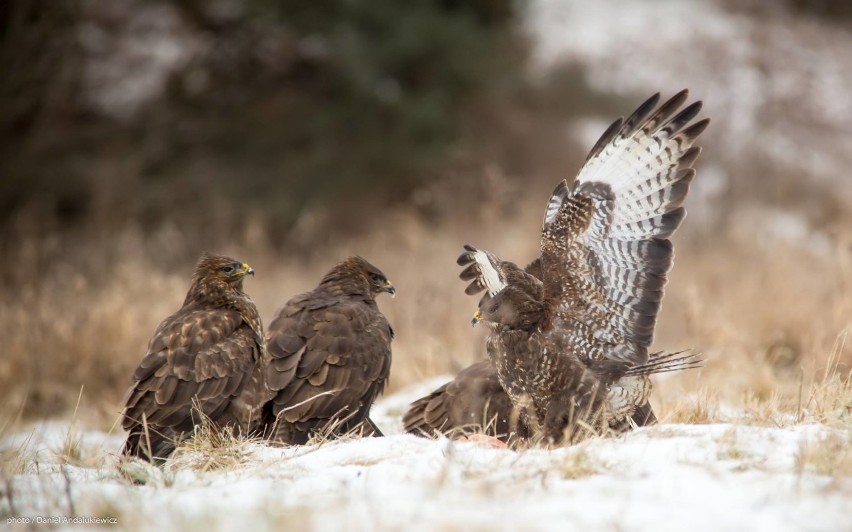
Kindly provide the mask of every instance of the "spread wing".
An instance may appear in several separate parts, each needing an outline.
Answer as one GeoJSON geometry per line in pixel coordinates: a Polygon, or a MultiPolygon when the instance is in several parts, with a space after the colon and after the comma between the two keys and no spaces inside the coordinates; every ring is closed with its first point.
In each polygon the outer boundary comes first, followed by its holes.
{"type": "Polygon", "coordinates": [[[451,381],[440,387],[430,394],[412,403],[402,420],[405,432],[435,437],[441,434],[460,436],[472,432],[483,432],[507,442],[510,436],[513,404],[501,385],[496,371],[488,359],[473,364],[463,370],[451,381]]]}
{"type": "Polygon", "coordinates": [[[539,298],[541,294],[541,282],[537,276],[540,272],[540,261],[537,259],[523,270],[514,263],[503,260],[486,250],[477,248],[467,243],[464,247],[465,251],[457,258],[457,264],[465,267],[459,276],[463,281],[470,281],[464,292],[469,295],[474,295],[484,290],[485,294],[479,304],[482,305],[483,301],[493,296],[509,285],[520,287],[539,298]]]}
{"type": "Polygon", "coordinates": [[[677,112],[687,99],[687,91],[682,91],[655,110],[660,95],[654,95],[625,120],[618,120],[608,129],[593,148],[572,187],[563,181],[555,190],[547,207],[542,232],[542,269],[545,300],[550,310],[553,330],[563,334],[571,350],[619,374],[628,367],[646,363],[666,280],[673,256],[670,237],[686,215],[682,205],[695,171],[691,167],[701,150],[692,144],[710,121],[704,120],[690,124],[700,110],[702,103],[696,102],[677,112]]]}
{"type": "Polygon", "coordinates": [[[249,381],[261,352],[255,333],[238,312],[229,310],[195,310],[178,312],[160,325],[149,343],[148,352],[133,375],[133,383],[126,395],[122,426],[131,433],[126,444],[127,452],[140,456],[166,457],[174,449],[175,439],[182,433],[189,433],[200,420],[192,404],[196,399],[202,413],[216,423],[229,424],[242,420],[237,426],[243,430],[249,429],[244,415],[236,412],[234,402],[249,381]]]}
{"type": "MultiPolygon", "coordinates": [[[[266,423],[275,429],[273,438],[289,443],[305,443],[313,430],[322,430],[335,420],[341,420],[337,432],[347,432],[366,421],[373,401],[384,389],[390,371],[392,331],[386,319],[374,305],[361,300],[342,300],[316,301],[307,294],[294,298],[280,310],[268,328],[267,347],[270,358],[266,376],[267,384],[276,394],[265,410],[266,423]]],[[[377,432],[372,423],[367,423],[368,432],[377,432]]]]}

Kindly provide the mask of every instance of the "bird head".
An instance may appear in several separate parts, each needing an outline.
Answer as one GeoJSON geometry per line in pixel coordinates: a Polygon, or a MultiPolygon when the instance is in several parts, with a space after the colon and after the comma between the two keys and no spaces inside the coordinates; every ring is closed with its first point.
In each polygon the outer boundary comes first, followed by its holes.
{"type": "Polygon", "coordinates": [[[387,293],[394,297],[396,292],[395,287],[382,271],[362,257],[356,256],[351,259],[356,263],[358,268],[366,279],[369,285],[370,291],[373,296],[383,293],[387,293]]]}
{"type": "Polygon", "coordinates": [[[530,330],[543,319],[544,306],[542,302],[519,287],[510,285],[491,297],[486,296],[480,301],[479,308],[475,313],[471,321],[473,327],[480,322],[485,322],[491,326],[498,324],[511,329],[530,330]]]}
{"type": "Polygon", "coordinates": [[[219,300],[218,294],[238,292],[242,292],[244,279],[248,275],[254,275],[254,270],[247,264],[239,260],[230,257],[205,254],[199,261],[196,267],[191,288],[187,296],[187,302],[194,300],[200,301],[205,300],[219,300]]]}

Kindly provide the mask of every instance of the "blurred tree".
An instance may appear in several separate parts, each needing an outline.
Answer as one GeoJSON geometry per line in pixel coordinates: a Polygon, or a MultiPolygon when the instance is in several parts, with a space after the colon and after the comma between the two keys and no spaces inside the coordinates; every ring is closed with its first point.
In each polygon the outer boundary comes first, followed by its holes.
{"type": "Polygon", "coordinates": [[[113,227],[122,221],[141,221],[147,228],[171,219],[191,231],[237,230],[247,211],[257,214],[272,226],[285,231],[306,207],[322,202],[383,201],[400,196],[446,163],[468,105],[519,79],[524,48],[516,32],[512,0],[475,1],[431,0],[325,0],[176,0],[172,3],[127,0],[105,3],[82,0],[7,0],[0,8],[0,30],[2,36],[0,96],[4,103],[0,119],[1,224],[25,207],[62,224],[82,220],[113,227]],[[151,54],[173,54],[164,91],[117,115],[96,102],[102,91],[120,102],[145,87],[156,86],[157,72],[145,76],[132,47],[148,47],[151,54]],[[94,76],[112,66],[118,74],[94,76]],[[109,92],[101,89],[111,82],[118,88],[109,92]]]}
{"type": "Polygon", "coordinates": [[[49,145],[58,148],[62,140],[58,138],[74,119],[74,96],[72,88],[75,82],[80,60],[73,33],[78,15],[73,2],[62,0],[8,0],[0,3],[0,73],[0,149],[0,224],[7,221],[10,215],[26,204],[38,201],[63,216],[76,217],[85,206],[85,185],[75,178],[57,179],[53,174],[59,169],[46,167],[43,162],[49,155],[49,145]]]}
{"type": "Polygon", "coordinates": [[[828,23],[844,25],[849,23],[852,18],[852,3],[848,0],[724,0],[725,7],[733,11],[740,11],[760,16],[785,15],[791,14],[819,18],[828,23]]]}

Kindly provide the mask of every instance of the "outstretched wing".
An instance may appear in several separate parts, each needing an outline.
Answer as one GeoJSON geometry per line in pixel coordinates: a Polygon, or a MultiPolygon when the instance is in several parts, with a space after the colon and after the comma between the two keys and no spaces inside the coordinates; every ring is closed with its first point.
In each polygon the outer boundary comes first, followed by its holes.
{"type": "Polygon", "coordinates": [[[556,188],[547,207],[542,232],[542,270],[545,299],[550,312],[552,330],[564,335],[569,349],[585,357],[588,364],[598,361],[617,376],[629,367],[646,363],[666,280],[673,256],[670,237],[686,215],[682,205],[695,172],[691,167],[701,150],[692,144],[709,123],[707,119],[690,124],[700,110],[702,102],[696,102],[677,112],[688,98],[685,89],[657,108],[658,94],[643,103],[628,119],[614,122],[592,149],[572,187],[564,181],[556,188]]]}
{"type": "Polygon", "coordinates": [[[538,259],[529,265],[523,270],[514,263],[502,260],[486,250],[479,249],[469,244],[464,245],[465,252],[458,257],[457,264],[465,267],[459,276],[463,281],[470,281],[464,292],[469,295],[474,295],[485,290],[485,294],[480,302],[495,295],[509,285],[522,286],[540,298],[541,290],[541,283],[535,273],[540,271],[538,259]],[[535,268],[534,272],[530,273],[530,268],[535,268]]]}
{"type": "Polygon", "coordinates": [[[458,257],[457,264],[466,268],[460,273],[460,278],[465,281],[471,281],[464,291],[467,295],[474,295],[485,290],[488,296],[493,296],[508,285],[508,269],[510,264],[500,259],[486,250],[481,250],[469,244],[464,245],[465,252],[458,257]]]}

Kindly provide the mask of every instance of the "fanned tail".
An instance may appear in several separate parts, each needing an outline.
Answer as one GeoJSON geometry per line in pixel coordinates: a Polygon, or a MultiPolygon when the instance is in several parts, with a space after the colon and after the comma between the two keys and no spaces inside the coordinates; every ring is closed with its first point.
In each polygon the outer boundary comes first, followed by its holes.
{"type": "Polygon", "coordinates": [[[655,374],[699,368],[703,366],[704,359],[701,353],[694,353],[688,350],[684,350],[672,353],[667,353],[659,352],[651,354],[647,363],[631,367],[625,374],[627,376],[645,376],[655,374]]]}

